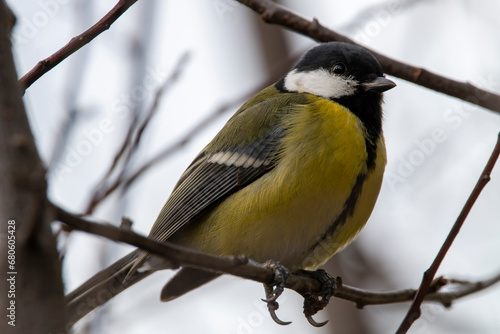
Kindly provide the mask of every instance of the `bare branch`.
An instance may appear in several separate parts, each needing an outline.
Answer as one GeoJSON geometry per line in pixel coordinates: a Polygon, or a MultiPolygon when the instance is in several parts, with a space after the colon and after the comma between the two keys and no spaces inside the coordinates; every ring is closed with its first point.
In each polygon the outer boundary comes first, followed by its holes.
{"type": "Polygon", "coordinates": [[[137,150],[143,134],[146,128],[158,110],[159,102],[166,92],[173,87],[184,70],[189,58],[189,52],[182,55],[177,63],[174,67],[174,70],[158,89],[155,94],[152,104],[142,122],[139,124],[132,122],[125,136],[122,144],[115,156],[111,165],[108,170],[98,183],[95,189],[92,193],[90,200],[85,213],[90,214],[95,208],[99,204],[123,183],[131,159],[137,150]],[[113,172],[117,170],[120,159],[123,160],[122,167],[114,181],[109,181],[113,172]]]}
{"type": "MultiPolygon", "coordinates": [[[[178,266],[184,266],[201,268],[212,271],[220,272],[264,283],[272,282],[274,278],[273,271],[244,256],[231,256],[221,257],[202,253],[177,245],[167,242],[161,243],[135,233],[126,228],[122,229],[109,224],[100,224],[89,221],[74,215],[54,205],[57,219],[74,229],[105,237],[111,240],[124,242],[164,258],[178,266]]],[[[336,286],[335,297],[354,302],[359,308],[368,305],[398,303],[413,300],[417,290],[412,289],[378,292],[360,289],[343,284],[340,278],[336,278],[336,286]]],[[[500,273],[487,280],[469,283],[461,281],[440,279],[431,286],[433,292],[426,296],[425,300],[440,303],[446,307],[450,306],[452,301],[459,298],[484,289],[500,281],[500,273]],[[444,286],[449,287],[448,291],[439,292],[444,286]]],[[[286,287],[302,294],[309,292],[318,292],[322,284],[314,278],[291,274],[286,283],[286,287]]]]}
{"type": "Polygon", "coordinates": [[[424,298],[427,293],[437,271],[445,256],[459,232],[465,220],[481,192],[489,181],[492,170],[500,154],[500,134],[499,132],[497,143],[477,183],[464,206],[441,248],[429,269],[424,272],[423,278],[417,294],[413,302],[397,332],[399,334],[406,333],[416,319],[420,318],[421,312],[420,306],[424,298]]]}
{"type": "Polygon", "coordinates": [[[71,39],[67,44],[50,56],[41,61],[32,69],[19,80],[23,92],[42,76],[56,66],[65,59],[91,41],[100,34],[106,30],[129,8],[138,0],[119,0],[117,4],[100,20],[90,28],[81,34],[71,39]]]}
{"type": "MultiPolygon", "coordinates": [[[[500,113],[500,95],[479,88],[467,82],[461,82],[444,77],[422,68],[409,65],[381,54],[372,50],[370,50],[379,61],[386,73],[416,84],[477,105],[495,112],[500,113]]],[[[317,19],[310,21],[268,0],[236,0],[250,8],[261,15],[262,20],[267,23],[280,25],[293,31],[309,37],[320,42],[339,41],[360,45],[351,39],[321,25],[317,19]]]]}

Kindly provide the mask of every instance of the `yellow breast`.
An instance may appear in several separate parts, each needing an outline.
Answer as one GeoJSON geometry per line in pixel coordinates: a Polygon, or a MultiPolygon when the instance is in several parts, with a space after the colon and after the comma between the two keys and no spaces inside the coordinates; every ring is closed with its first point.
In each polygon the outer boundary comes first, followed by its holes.
{"type": "Polygon", "coordinates": [[[377,144],[375,168],[369,171],[366,164],[365,129],[361,121],[353,114],[337,103],[311,96],[311,103],[297,108],[287,119],[287,134],[284,139],[280,162],[274,169],[246,187],[230,196],[194,227],[179,236],[176,242],[210,253],[223,255],[232,254],[245,254],[257,261],[276,260],[293,270],[300,268],[312,269],[323,263],[336,252],[346,246],[359,232],[370,215],[379,192],[386,159],[384,142],[382,136],[377,144]],[[354,210],[345,211],[348,205],[354,205],[354,210]]]}

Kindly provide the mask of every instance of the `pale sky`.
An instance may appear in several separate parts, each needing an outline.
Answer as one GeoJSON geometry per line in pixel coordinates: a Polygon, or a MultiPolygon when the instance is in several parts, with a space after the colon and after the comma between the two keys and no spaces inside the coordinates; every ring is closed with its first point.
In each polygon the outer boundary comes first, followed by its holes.
{"type": "MultiPolygon", "coordinates": [[[[24,99],[42,157],[48,162],[64,118],[71,107],[79,110],[79,118],[58,162],[61,170],[49,176],[49,198],[66,209],[81,213],[85,208],[89,194],[110,163],[127,127],[127,106],[144,103],[148,106],[154,93],[184,52],[190,52],[191,58],[175,87],[161,99],[159,111],[148,128],[134,166],[151,157],[194,126],[197,122],[224,102],[231,101],[262,84],[267,79],[252,23],[257,14],[231,0],[149,1],[138,2],[106,32],[37,81],[28,90],[24,99]],[[144,58],[131,58],[131,40],[144,50],[144,58]],[[103,135],[90,140],[97,130],[103,135]],[[79,86],[72,92],[76,80],[79,86]]],[[[367,257],[390,275],[391,280],[382,287],[369,286],[370,290],[417,287],[424,270],[429,266],[470,193],[492,150],[500,127],[499,115],[392,77],[398,86],[385,94],[384,128],[389,160],[383,187],[372,217],[356,242],[367,257]]],[[[322,24],[337,30],[386,55],[495,92],[500,93],[500,42],[499,1],[421,1],[406,8],[399,6],[406,1],[315,1],[281,1],[285,6],[307,18],[317,17],[322,24]],[[376,8],[359,16],[367,8],[376,8]]],[[[119,296],[106,306],[107,314],[98,328],[107,333],[286,333],[335,333],[335,324],[331,323],[321,329],[312,328],[302,316],[302,298],[289,290],[280,299],[279,317],[294,322],[288,327],[277,326],[270,318],[260,298],[264,296],[261,284],[230,277],[224,277],[173,302],[159,303],[159,291],[172,272],[162,272],[154,275],[119,296]]],[[[115,1],[93,1],[85,7],[82,0],[42,0],[38,1],[8,0],[19,20],[13,41],[19,76],[98,20],[114,5],[115,1]]],[[[500,233],[500,165],[476,204],[438,273],[450,278],[478,280],[499,272],[500,233]]],[[[95,213],[93,217],[116,222],[124,215],[133,219],[135,231],[146,234],[181,173],[237,108],[236,106],[198,134],[184,149],[153,169],[129,190],[124,198],[110,197],[95,213]]],[[[500,285],[460,300],[448,311],[439,306],[424,306],[422,317],[409,333],[500,333],[500,285]]],[[[68,291],[132,248],[80,233],[73,233],[64,263],[65,284],[68,291]],[[96,252],[104,248],[109,251],[106,259],[96,259],[96,252]]],[[[405,315],[399,308],[372,306],[362,311],[371,322],[373,333],[393,333],[405,315]]],[[[300,54],[315,43],[307,38],[287,33],[291,53],[300,54]]],[[[321,322],[326,316],[320,312],[315,318],[321,322]]]]}

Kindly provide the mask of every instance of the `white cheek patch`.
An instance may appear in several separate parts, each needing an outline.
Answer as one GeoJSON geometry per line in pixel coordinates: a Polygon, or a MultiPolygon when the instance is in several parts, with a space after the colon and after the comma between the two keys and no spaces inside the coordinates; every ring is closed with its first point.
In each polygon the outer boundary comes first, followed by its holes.
{"type": "Polygon", "coordinates": [[[336,98],[353,95],[357,91],[355,87],[357,83],[355,80],[335,75],[324,69],[317,69],[317,70],[305,72],[297,72],[297,70],[293,70],[285,76],[284,86],[287,91],[304,92],[327,98],[327,99],[336,98]]]}

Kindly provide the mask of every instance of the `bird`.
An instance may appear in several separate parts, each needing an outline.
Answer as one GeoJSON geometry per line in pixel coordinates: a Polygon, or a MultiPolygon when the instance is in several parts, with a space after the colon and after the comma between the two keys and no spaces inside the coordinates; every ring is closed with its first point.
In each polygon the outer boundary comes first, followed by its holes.
{"type": "MultiPolygon", "coordinates": [[[[244,255],[260,263],[270,260],[291,271],[316,269],[354,240],[371,215],[381,188],[387,157],[382,127],[383,93],[397,85],[386,77],[377,59],[364,47],[342,42],[319,43],[306,51],[290,71],[273,84],[262,90],[242,105],[207,146],[197,155],[181,176],[151,229],[149,238],[161,242],[169,242],[214,255],[244,255]]],[[[84,283],[66,296],[69,311],[75,322],[97,306],[158,270],[172,268],[172,263],[141,250],[134,250],[84,283]]],[[[182,267],[160,292],[161,301],[172,300],[216,278],[222,274],[196,268],[182,267]]]]}

